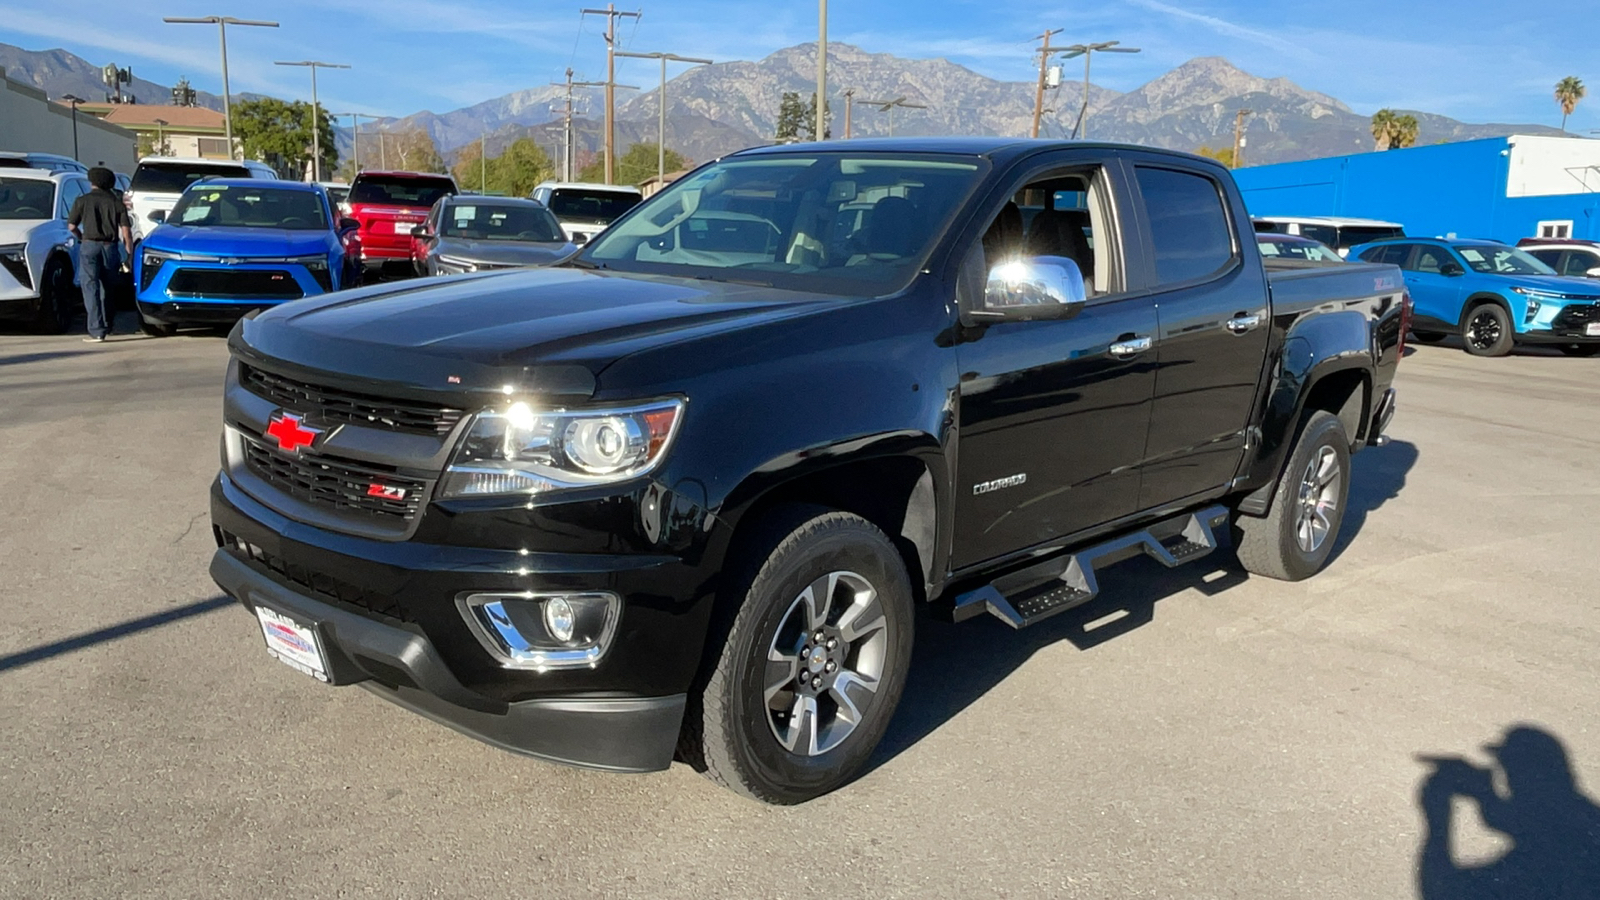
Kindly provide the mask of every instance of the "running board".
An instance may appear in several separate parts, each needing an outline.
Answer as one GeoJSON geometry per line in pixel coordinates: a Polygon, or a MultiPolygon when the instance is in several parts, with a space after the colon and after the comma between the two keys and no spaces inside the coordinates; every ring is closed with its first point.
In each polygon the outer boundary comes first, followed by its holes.
{"type": "Polygon", "coordinates": [[[1158,522],[1150,527],[1001,576],[989,585],[956,596],[950,615],[959,623],[987,611],[1018,630],[1092,600],[1100,591],[1094,567],[1106,566],[1144,552],[1171,569],[1208,555],[1228,540],[1231,512],[1219,505],[1158,522]]]}

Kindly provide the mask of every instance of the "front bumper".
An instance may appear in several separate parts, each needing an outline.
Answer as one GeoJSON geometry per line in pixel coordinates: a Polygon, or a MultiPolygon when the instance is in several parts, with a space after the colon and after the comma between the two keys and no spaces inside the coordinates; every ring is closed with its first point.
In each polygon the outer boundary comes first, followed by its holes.
{"type": "Polygon", "coordinates": [[[1516,342],[1527,344],[1552,344],[1563,345],[1593,343],[1600,343],[1600,303],[1584,302],[1558,302],[1546,301],[1532,318],[1521,323],[1522,330],[1515,337],[1516,342]]]}
{"type": "Polygon", "coordinates": [[[368,618],[286,588],[222,547],[213,557],[209,573],[222,589],[252,611],[260,605],[314,629],[326,655],[330,682],[337,685],[358,684],[399,705],[501,749],[556,762],[623,772],[657,771],[670,766],[687,699],[684,694],[647,698],[544,698],[510,702],[491,700],[461,685],[427,637],[410,630],[368,618]]]}
{"type": "Polygon", "coordinates": [[[140,314],[149,321],[167,325],[229,325],[250,312],[276,304],[259,302],[211,302],[173,301],[153,303],[139,300],[136,305],[140,314]]]}

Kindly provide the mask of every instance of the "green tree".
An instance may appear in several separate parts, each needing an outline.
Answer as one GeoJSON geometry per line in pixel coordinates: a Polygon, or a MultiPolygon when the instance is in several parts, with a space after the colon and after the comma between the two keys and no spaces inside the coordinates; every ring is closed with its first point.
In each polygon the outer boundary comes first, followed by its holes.
{"type": "Polygon", "coordinates": [[[1202,146],[1195,152],[1201,156],[1216,160],[1224,166],[1231,169],[1234,164],[1234,155],[1232,147],[1225,147],[1217,149],[1213,149],[1208,146],[1202,146]]]}
{"type": "MultiPolygon", "coordinates": [[[[615,171],[615,183],[637,185],[657,175],[658,157],[658,145],[654,142],[641,142],[633,145],[618,159],[615,171]]],[[[579,172],[579,180],[597,182],[604,180],[603,158],[598,158],[579,172]]],[[[690,163],[680,154],[669,147],[665,153],[665,171],[672,172],[687,168],[690,163]]]]}
{"type": "MultiPolygon", "coordinates": [[[[799,140],[800,133],[805,126],[807,107],[801,102],[799,92],[784,92],[781,97],[775,137],[778,143],[786,143],[799,140]]],[[[814,104],[812,110],[812,131],[814,134],[814,104]]]]}
{"type": "Polygon", "coordinates": [[[407,171],[438,173],[446,173],[448,169],[431,136],[424,129],[415,128],[404,131],[385,133],[386,153],[390,168],[407,171]]]}
{"type": "MultiPolygon", "coordinates": [[[[271,97],[243,100],[232,108],[233,130],[246,158],[263,160],[281,173],[294,178],[308,177],[312,154],[311,105],[298,101],[290,103],[271,97]]],[[[330,172],[339,162],[332,124],[325,111],[319,117],[322,169],[330,172]]]]}
{"type": "Polygon", "coordinates": [[[492,192],[521,197],[529,195],[536,185],[553,177],[555,167],[543,148],[530,138],[524,137],[512,142],[500,156],[491,159],[488,166],[488,188],[492,192]]]}
{"type": "Polygon", "coordinates": [[[1392,109],[1384,108],[1376,112],[1371,119],[1371,132],[1374,138],[1376,151],[1385,151],[1389,149],[1393,140],[1395,125],[1399,117],[1392,109]]]}
{"type": "Polygon", "coordinates": [[[457,153],[456,161],[451,167],[451,173],[458,186],[464,190],[487,190],[484,176],[487,169],[483,155],[483,143],[474,142],[461,148],[457,153]]]}
{"type": "Polygon", "coordinates": [[[1414,146],[1419,138],[1420,126],[1415,116],[1407,114],[1396,118],[1392,132],[1391,148],[1408,148],[1414,146]]]}
{"type": "Polygon", "coordinates": [[[1563,112],[1562,133],[1566,132],[1567,120],[1579,103],[1586,95],[1586,87],[1578,77],[1569,76],[1560,80],[1555,87],[1554,96],[1563,112]]]}
{"type": "MultiPolygon", "coordinates": [[[[799,133],[805,140],[817,140],[816,131],[816,121],[817,105],[815,92],[813,91],[809,103],[803,113],[803,118],[799,127],[799,133]]],[[[831,139],[831,129],[828,125],[831,120],[831,103],[826,103],[824,110],[824,120],[825,131],[823,139],[831,139]]]]}

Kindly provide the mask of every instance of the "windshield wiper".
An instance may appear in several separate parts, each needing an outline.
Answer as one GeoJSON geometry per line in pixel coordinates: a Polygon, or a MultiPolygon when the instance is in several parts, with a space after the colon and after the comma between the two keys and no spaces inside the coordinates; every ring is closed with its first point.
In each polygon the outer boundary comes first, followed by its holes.
{"type": "Polygon", "coordinates": [[[752,279],[733,278],[703,274],[697,274],[690,277],[696,280],[703,280],[721,283],[727,283],[761,287],[773,287],[772,282],[752,279]]]}
{"type": "Polygon", "coordinates": [[[576,257],[566,261],[565,265],[590,270],[607,268],[604,264],[576,257]]]}

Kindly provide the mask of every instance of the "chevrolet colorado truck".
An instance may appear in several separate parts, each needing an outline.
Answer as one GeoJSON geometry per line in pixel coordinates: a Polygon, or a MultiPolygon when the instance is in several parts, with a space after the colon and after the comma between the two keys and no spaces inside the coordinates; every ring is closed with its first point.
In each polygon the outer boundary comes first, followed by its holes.
{"type": "Polygon", "coordinates": [[[1229,171],[1195,156],[1117,145],[974,138],[871,140],[751,149],[708,164],[646,200],[560,266],[373,287],[281,305],[241,322],[229,339],[221,471],[212,488],[213,579],[255,616],[272,655],[329,685],[359,684],[417,713],[519,754],[618,771],[655,771],[683,759],[729,788],[768,803],[798,803],[837,788],[861,768],[884,734],[907,680],[916,610],[925,606],[958,620],[990,613],[1020,629],[1092,599],[1109,563],[1141,552],[1176,567],[1233,542],[1244,569],[1280,579],[1305,579],[1326,565],[1342,524],[1354,450],[1384,442],[1410,305],[1398,269],[1373,263],[1267,272],[1229,171]]]}

